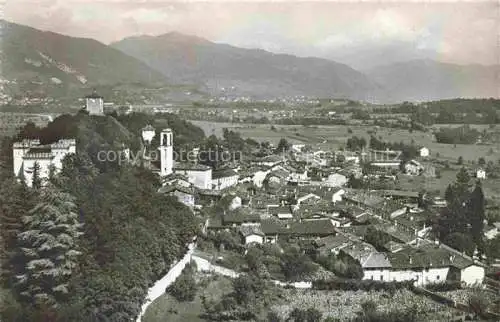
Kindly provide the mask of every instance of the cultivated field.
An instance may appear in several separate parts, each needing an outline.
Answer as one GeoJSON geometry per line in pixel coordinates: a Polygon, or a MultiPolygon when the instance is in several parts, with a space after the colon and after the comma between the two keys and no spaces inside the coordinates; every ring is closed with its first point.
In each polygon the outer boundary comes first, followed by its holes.
{"type": "Polygon", "coordinates": [[[415,306],[418,313],[425,317],[425,321],[449,321],[455,316],[463,314],[458,311],[433,301],[425,297],[416,295],[410,291],[405,289],[396,291],[393,296],[387,292],[363,291],[326,291],[286,289],[283,303],[276,304],[272,309],[284,318],[295,308],[307,309],[313,307],[323,313],[323,318],[330,317],[336,318],[340,321],[348,321],[356,316],[356,312],[361,311],[361,304],[366,301],[375,301],[378,311],[388,311],[397,309],[407,311],[415,306]]]}
{"type": "MultiPolygon", "coordinates": [[[[241,133],[244,138],[252,138],[258,141],[268,141],[276,144],[281,138],[285,138],[292,143],[300,143],[307,144],[324,149],[338,149],[344,146],[348,138],[352,136],[364,137],[369,141],[370,132],[376,133],[376,136],[387,142],[398,142],[402,141],[408,144],[413,143],[420,146],[424,146],[430,149],[431,156],[452,161],[456,161],[460,155],[466,161],[476,161],[480,157],[484,157],[487,161],[491,160],[495,162],[500,159],[500,145],[483,145],[445,144],[437,143],[432,133],[425,133],[416,131],[412,133],[406,130],[375,127],[338,125],[326,126],[280,125],[275,125],[273,130],[270,124],[217,123],[201,121],[190,121],[194,124],[202,128],[207,135],[214,134],[221,137],[223,128],[229,128],[241,133]],[[348,133],[350,129],[353,133],[348,133]]],[[[481,130],[488,127],[477,125],[481,130]]]]}

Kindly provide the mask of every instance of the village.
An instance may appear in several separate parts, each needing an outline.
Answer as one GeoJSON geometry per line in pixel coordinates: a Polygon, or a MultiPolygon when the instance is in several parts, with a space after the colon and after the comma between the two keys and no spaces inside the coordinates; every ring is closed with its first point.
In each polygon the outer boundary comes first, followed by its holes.
{"type": "MultiPolygon", "coordinates": [[[[245,256],[252,248],[270,245],[282,250],[293,245],[309,257],[321,268],[312,275],[305,272],[289,275],[266,264],[270,276],[278,283],[304,283],[301,287],[311,287],[311,282],[336,277],[382,282],[409,283],[415,287],[439,289],[439,285],[453,285],[464,290],[482,288],[498,292],[499,283],[486,276],[497,263],[494,259],[488,259],[475,248],[472,253],[457,250],[441,241],[432,229],[443,208],[447,207],[446,196],[419,190],[401,190],[370,187],[353,187],[355,182],[394,180],[397,173],[402,172],[409,176],[435,177],[435,169],[429,159],[429,148],[420,147],[413,158],[404,160],[402,151],[388,150],[329,151],[308,149],[302,143],[267,147],[266,152],[249,157],[229,158],[216,168],[204,164],[207,158],[220,158],[222,155],[207,153],[197,147],[185,153],[189,157],[179,161],[179,152],[175,150],[175,137],[171,128],[157,129],[146,123],[141,131],[141,149],[134,154],[127,146],[120,151],[99,151],[99,161],[118,161],[144,167],[161,178],[162,185],[157,194],[174,198],[189,208],[200,220],[200,232],[195,253],[198,259],[207,261],[209,271],[213,265],[237,274],[245,270],[245,256]],[[342,264],[334,267],[328,264],[328,258],[342,264]]],[[[12,144],[14,176],[32,186],[36,177],[43,181],[62,170],[65,156],[77,153],[75,139],[62,139],[46,146],[36,139],[27,139],[12,144]]],[[[86,97],[86,113],[95,116],[104,116],[103,98],[94,93],[86,97]]],[[[484,238],[490,241],[499,234],[500,222],[485,223],[484,238]]],[[[486,180],[486,173],[483,168],[477,167],[465,171],[472,180],[486,180]]]]}

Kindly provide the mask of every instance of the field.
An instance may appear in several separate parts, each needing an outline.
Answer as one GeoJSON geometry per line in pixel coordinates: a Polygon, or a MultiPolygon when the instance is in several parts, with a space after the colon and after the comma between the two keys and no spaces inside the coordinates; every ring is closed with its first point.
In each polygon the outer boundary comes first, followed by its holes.
{"type": "Polygon", "coordinates": [[[208,300],[219,299],[225,294],[231,292],[231,280],[227,278],[218,276],[210,276],[200,273],[196,276],[199,283],[199,289],[195,299],[193,302],[179,302],[174,298],[168,294],[164,294],[156,300],[148,307],[142,320],[144,322],[185,322],[187,321],[192,322],[205,321],[198,316],[204,312],[201,297],[204,295],[208,300]]]}
{"type": "Polygon", "coordinates": [[[286,317],[294,308],[300,308],[305,309],[313,307],[324,313],[322,318],[333,317],[342,321],[347,321],[355,317],[356,312],[361,311],[361,304],[366,301],[375,301],[378,311],[387,311],[396,309],[407,310],[411,308],[415,305],[419,314],[425,315],[425,320],[430,321],[449,321],[454,316],[463,314],[456,310],[435,302],[425,297],[419,296],[406,289],[399,290],[393,295],[386,292],[346,291],[327,291],[284,289],[285,296],[285,300],[281,303],[275,305],[272,309],[282,318],[286,317]]]}
{"type": "Polygon", "coordinates": [[[338,125],[330,126],[275,125],[274,128],[268,124],[217,123],[201,121],[190,121],[194,124],[202,128],[208,136],[212,134],[221,137],[223,128],[230,128],[235,131],[240,132],[244,138],[252,138],[258,141],[268,141],[275,144],[282,138],[286,138],[290,143],[304,144],[308,144],[316,148],[334,150],[338,149],[344,146],[348,138],[352,136],[365,137],[368,141],[370,136],[369,132],[374,131],[377,137],[382,137],[382,140],[389,142],[398,142],[402,141],[408,144],[412,143],[429,148],[432,157],[436,157],[452,161],[456,161],[460,155],[466,161],[476,161],[480,157],[496,162],[500,159],[500,146],[496,145],[472,145],[458,144],[455,146],[451,144],[442,144],[435,141],[434,134],[414,131],[413,134],[406,130],[375,127],[338,125]],[[353,132],[349,133],[349,129],[353,132]]]}

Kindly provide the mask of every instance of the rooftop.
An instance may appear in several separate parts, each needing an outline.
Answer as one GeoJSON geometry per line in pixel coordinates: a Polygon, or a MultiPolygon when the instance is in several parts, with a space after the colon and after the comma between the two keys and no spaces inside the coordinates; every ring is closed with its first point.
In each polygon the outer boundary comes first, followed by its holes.
{"type": "Polygon", "coordinates": [[[182,163],[176,162],[174,166],[174,169],[177,170],[196,171],[207,171],[211,170],[211,167],[202,164],[192,163],[182,163]]]}
{"type": "Polygon", "coordinates": [[[231,169],[216,169],[218,170],[213,170],[212,175],[212,179],[216,179],[228,177],[239,176],[237,172],[235,170],[231,169]]]}
{"type": "Polygon", "coordinates": [[[245,237],[252,235],[257,235],[264,236],[264,234],[260,227],[258,226],[244,226],[240,227],[240,233],[245,237]]]}

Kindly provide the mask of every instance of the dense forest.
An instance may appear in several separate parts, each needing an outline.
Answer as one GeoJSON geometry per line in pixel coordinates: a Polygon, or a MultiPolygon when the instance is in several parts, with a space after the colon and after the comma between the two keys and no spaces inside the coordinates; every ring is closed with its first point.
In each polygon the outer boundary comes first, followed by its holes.
{"type": "Polygon", "coordinates": [[[149,286],[169,269],[170,265],[186,251],[186,246],[197,232],[198,226],[193,213],[174,199],[156,193],[161,182],[148,170],[124,164],[120,166],[95,163],[93,152],[104,147],[115,148],[139,143],[138,127],[143,127],[145,122],[163,121],[168,123],[178,137],[188,143],[203,137],[203,132],[169,115],[157,121],[139,114],[118,120],[111,116],[93,117],[81,113],[75,116],[63,115],[41,129],[28,124],[17,137],[6,141],[2,146],[0,176],[0,254],[2,261],[0,318],[4,321],[132,321],[138,315],[149,286]],[[29,188],[12,177],[10,144],[13,140],[39,136],[44,143],[64,138],[76,137],[78,154],[64,158],[62,172],[52,175],[44,187],[29,188]]]}

